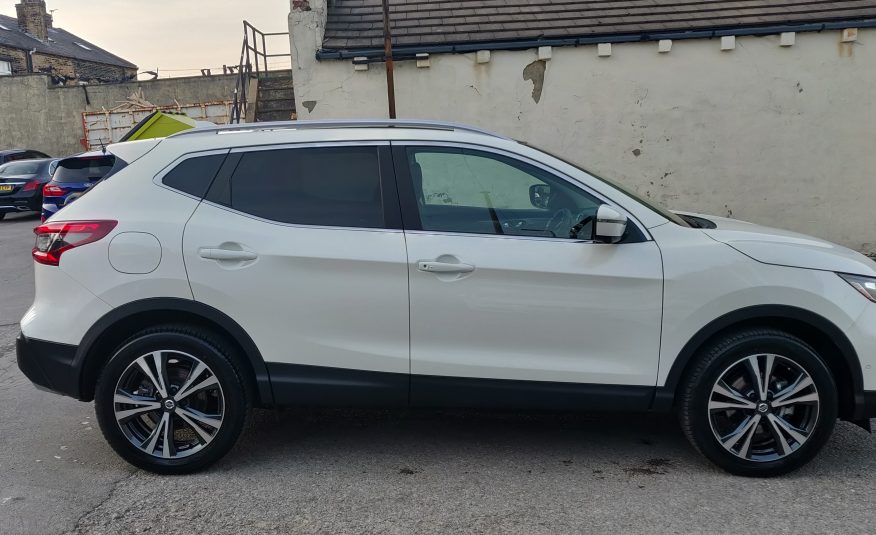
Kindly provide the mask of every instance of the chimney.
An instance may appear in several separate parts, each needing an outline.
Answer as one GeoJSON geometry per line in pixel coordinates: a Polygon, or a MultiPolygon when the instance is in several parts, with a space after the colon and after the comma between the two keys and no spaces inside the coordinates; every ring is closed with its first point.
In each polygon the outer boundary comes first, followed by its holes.
{"type": "Polygon", "coordinates": [[[51,16],[47,12],[46,5],[44,0],[21,0],[21,3],[15,5],[16,9],[19,26],[21,30],[42,41],[46,41],[48,37],[48,29],[51,16]]]}

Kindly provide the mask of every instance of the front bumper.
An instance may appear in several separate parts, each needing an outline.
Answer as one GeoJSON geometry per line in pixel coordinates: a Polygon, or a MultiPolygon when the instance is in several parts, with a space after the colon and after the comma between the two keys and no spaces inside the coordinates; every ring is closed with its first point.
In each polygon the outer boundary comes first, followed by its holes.
{"type": "Polygon", "coordinates": [[[64,395],[79,399],[80,389],[80,374],[74,363],[77,346],[44,341],[25,337],[22,333],[16,341],[17,364],[26,377],[39,387],[64,395]]]}

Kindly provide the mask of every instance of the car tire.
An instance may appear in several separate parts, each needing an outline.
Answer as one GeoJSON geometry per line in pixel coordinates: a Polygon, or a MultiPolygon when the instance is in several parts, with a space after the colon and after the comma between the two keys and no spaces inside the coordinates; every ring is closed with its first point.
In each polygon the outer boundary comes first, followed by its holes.
{"type": "Polygon", "coordinates": [[[134,466],[159,474],[180,474],[196,472],[209,466],[225,455],[236,443],[248,418],[252,396],[240,371],[239,356],[227,345],[208,331],[183,325],[166,325],[142,331],[133,336],[118,347],[100,374],[95,390],[95,407],[98,421],[105,438],[117,453],[134,466]]]}
{"type": "Polygon", "coordinates": [[[5,212],[0,212],[0,221],[1,221],[6,218],[7,213],[5,212]]]}
{"type": "Polygon", "coordinates": [[[837,390],[830,370],[814,349],[800,339],[781,331],[770,329],[748,329],[724,336],[703,348],[686,379],[680,396],[679,415],[681,426],[688,439],[699,452],[726,471],[736,475],[754,477],[774,477],[796,470],[814,458],[829,438],[834,428],[838,410],[837,390]]]}

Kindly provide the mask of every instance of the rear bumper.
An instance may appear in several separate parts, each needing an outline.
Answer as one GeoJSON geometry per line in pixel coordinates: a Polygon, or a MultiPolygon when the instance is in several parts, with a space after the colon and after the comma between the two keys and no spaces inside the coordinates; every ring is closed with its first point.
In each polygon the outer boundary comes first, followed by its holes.
{"type": "Polygon", "coordinates": [[[41,211],[42,207],[42,198],[39,191],[34,191],[30,192],[20,192],[15,194],[0,196],[0,212],[5,213],[10,213],[34,211],[41,211]]]}
{"type": "Polygon", "coordinates": [[[17,363],[22,372],[37,386],[50,391],[78,399],[80,398],[79,371],[74,364],[77,346],[44,341],[25,337],[22,333],[16,342],[17,363]]]}

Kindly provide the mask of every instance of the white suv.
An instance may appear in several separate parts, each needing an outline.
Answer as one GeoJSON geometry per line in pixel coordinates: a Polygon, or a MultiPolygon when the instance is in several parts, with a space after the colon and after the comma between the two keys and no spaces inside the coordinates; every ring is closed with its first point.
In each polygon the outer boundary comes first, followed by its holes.
{"type": "Polygon", "coordinates": [[[810,237],[723,218],[670,213],[608,181],[534,148],[472,128],[435,122],[359,121],[262,124],[193,130],[164,139],[117,144],[108,148],[118,159],[111,176],[35,230],[36,301],[22,320],[18,364],[35,384],[95,404],[101,428],[112,447],[135,466],[162,473],[192,472],[217,460],[233,446],[252,406],[459,407],[677,412],[686,435],[700,452],[730,473],[760,476],[780,475],[805,464],[826,443],[838,416],[867,428],[876,412],[876,263],[851,250],[810,237]]]}

